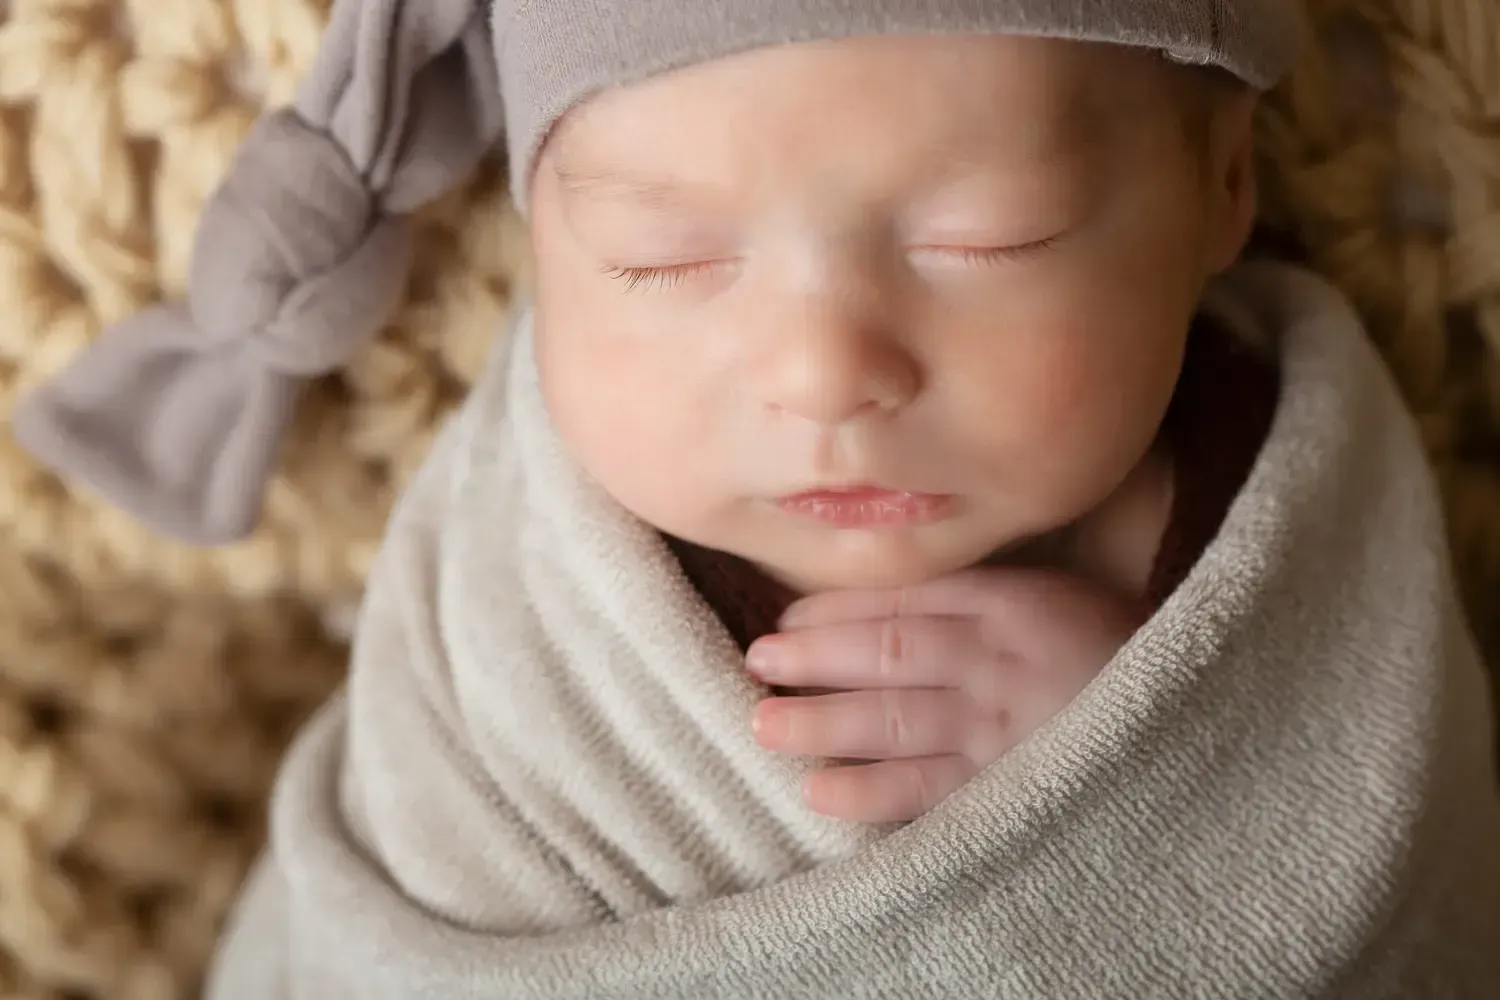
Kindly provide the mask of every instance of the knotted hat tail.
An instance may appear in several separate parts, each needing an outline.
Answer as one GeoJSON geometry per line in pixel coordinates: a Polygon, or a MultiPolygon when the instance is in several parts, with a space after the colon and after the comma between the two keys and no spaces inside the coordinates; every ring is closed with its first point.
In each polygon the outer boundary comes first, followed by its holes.
{"type": "Polygon", "coordinates": [[[50,469],[95,491],[157,531],[205,546],[235,540],[252,531],[299,393],[308,380],[338,369],[376,335],[401,302],[409,266],[412,212],[462,180],[503,131],[503,114],[486,2],[474,0],[336,0],[320,49],[291,107],[271,112],[255,124],[202,216],[196,237],[186,303],[155,305],[108,330],[63,373],[20,402],[12,418],[16,439],[50,469]]]}

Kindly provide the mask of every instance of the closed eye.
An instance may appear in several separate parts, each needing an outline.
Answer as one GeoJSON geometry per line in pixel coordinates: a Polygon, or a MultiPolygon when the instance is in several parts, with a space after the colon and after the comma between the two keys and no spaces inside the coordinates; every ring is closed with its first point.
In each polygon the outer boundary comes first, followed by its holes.
{"type": "MultiPolygon", "coordinates": [[[[636,267],[609,265],[601,266],[601,272],[623,284],[626,292],[641,290],[652,291],[670,290],[691,279],[702,277],[731,265],[731,260],[708,260],[675,265],[636,267]]],[[[950,246],[931,246],[915,247],[916,251],[934,253],[965,264],[991,265],[1033,257],[1052,249],[1060,237],[1049,237],[1020,244],[992,247],[950,246]]]]}
{"type": "Polygon", "coordinates": [[[628,267],[609,265],[602,267],[601,271],[611,278],[623,282],[626,293],[637,290],[664,290],[676,287],[686,281],[724,267],[732,262],[723,260],[710,260],[677,265],[646,267],[628,267]]]}
{"type": "Polygon", "coordinates": [[[930,253],[965,264],[992,265],[1035,257],[1054,248],[1061,238],[1054,236],[1043,239],[1012,245],[989,247],[957,246],[922,246],[913,248],[916,252],[930,253]]]}

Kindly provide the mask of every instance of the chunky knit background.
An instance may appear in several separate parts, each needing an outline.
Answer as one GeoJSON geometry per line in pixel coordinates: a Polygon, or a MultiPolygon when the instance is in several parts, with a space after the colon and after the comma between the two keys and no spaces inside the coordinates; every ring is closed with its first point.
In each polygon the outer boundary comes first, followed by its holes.
{"type": "MultiPolygon", "coordinates": [[[[357,595],[391,500],[423,455],[435,425],[475,373],[525,267],[523,229],[505,206],[497,165],[427,216],[419,267],[400,318],[345,374],[322,383],[305,407],[259,534],[235,548],[197,552],[164,541],[43,473],[0,433],[0,997],[64,1000],[160,1000],[193,996],[220,919],[260,838],[264,800],[281,746],[309,708],[340,679],[339,624],[357,595]]],[[[1355,299],[1424,424],[1450,500],[1453,541],[1474,616],[1493,658],[1500,660],[1500,228],[1500,6],[1492,0],[1310,0],[1322,43],[1264,113],[1266,222],[1276,234],[1355,299]]],[[[18,394],[59,367],[101,327],[159,296],[181,295],[196,213],[259,109],[284,102],[314,50],[328,0],[0,0],[0,423],[18,394]]]]}

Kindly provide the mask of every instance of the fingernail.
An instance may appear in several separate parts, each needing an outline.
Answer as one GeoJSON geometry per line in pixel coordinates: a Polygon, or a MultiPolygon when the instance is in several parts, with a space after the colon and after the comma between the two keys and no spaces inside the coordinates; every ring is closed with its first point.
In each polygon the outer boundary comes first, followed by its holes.
{"type": "Polygon", "coordinates": [[[784,610],[778,619],[778,628],[785,630],[795,627],[801,615],[802,601],[797,601],[784,610]]]}
{"type": "Polygon", "coordinates": [[[788,725],[785,713],[778,710],[767,700],[758,706],[752,718],[752,729],[757,739],[762,745],[773,746],[783,742],[787,734],[788,725]]]}
{"type": "Polygon", "coordinates": [[[761,638],[752,644],[746,653],[746,666],[751,674],[762,680],[771,680],[775,678],[783,666],[783,649],[774,636],[761,638]]]}

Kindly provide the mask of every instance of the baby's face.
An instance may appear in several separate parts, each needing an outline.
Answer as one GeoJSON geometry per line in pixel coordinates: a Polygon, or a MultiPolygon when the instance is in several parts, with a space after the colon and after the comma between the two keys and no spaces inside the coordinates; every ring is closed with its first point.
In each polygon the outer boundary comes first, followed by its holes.
{"type": "Polygon", "coordinates": [[[1144,51],[1020,38],[858,39],[762,50],[697,66],[599,96],[566,118],[538,160],[532,203],[539,364],[550,411],[573,458],[629,511],[670,534],[742,556],[802,591],[907,584],[953,571],[1077,519],[1107,499],[1150,448],[1178,376],[1184,341],[1204,279],[1240,251],[1252,211],[1246,142],[1192,143],[1185,132],[1180,80],[1144,51]]]}

